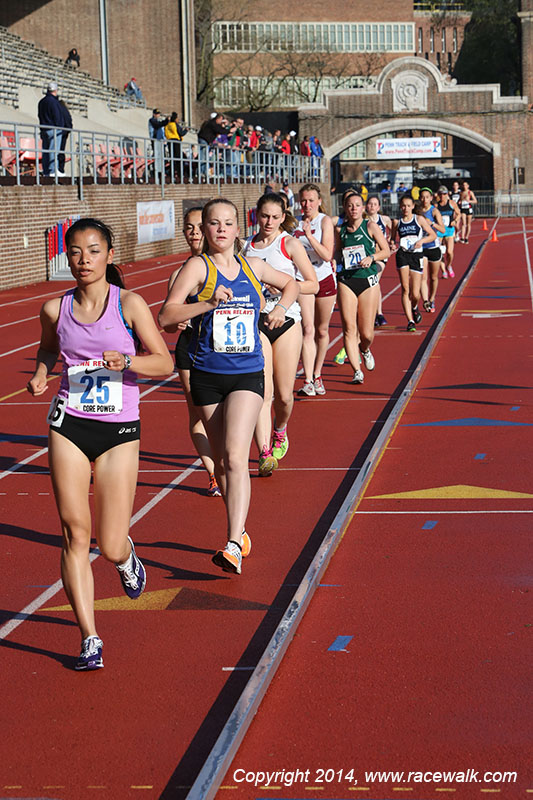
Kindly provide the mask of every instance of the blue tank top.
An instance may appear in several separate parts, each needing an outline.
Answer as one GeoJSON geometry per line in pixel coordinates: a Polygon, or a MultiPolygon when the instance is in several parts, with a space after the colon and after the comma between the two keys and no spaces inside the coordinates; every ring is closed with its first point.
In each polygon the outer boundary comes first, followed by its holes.
{"type": "MultiPolygon", "coordinates": [[[[435,219],[434,213],[435,209],[433,205],[428,210],[423,212],[423,216],[425,216],[432,225],[435,219]]],[[[432,250],[440,247],[436,239],[432,242],[423,244],[423,250],[432,250]]]]}
{"type": "Polygon", "coordinates": [[[207,270],[206,279],[199,293],[189,298],[191,303],[208,300],[221,284],[232,290],[234,299],[226,303],[221,303],[217,308],[192,318],[192,336],[188,351],[191,358],[192,366],[203,371],[224,374],[250,373],[262,370],[264,366],[264,361],[258,326],[259,313],[261,305],[262,287],[246,259],[242,255],[235,256],[240,265],[239,273],[234,280],[229,280],[221,275],[211,258],[206,255],[202,255],[207,270]]]}

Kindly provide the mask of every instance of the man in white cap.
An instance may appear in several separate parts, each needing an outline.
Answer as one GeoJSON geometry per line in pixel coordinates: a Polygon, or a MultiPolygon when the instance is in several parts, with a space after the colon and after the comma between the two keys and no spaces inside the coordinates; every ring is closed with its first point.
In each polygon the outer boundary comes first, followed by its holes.
{"type": "Polygon", "coordinates": [[[42,167],[44,176],[63,177],[65,173],[59,172],[57,159],[60,148],[63,120],[64,119],[61,106],[58,97],[58,87],[56,82],[49,82],[47,89],[47,93],[40,101],[38,105],[38,115],[41,128],[42,150],[42,167]]]}

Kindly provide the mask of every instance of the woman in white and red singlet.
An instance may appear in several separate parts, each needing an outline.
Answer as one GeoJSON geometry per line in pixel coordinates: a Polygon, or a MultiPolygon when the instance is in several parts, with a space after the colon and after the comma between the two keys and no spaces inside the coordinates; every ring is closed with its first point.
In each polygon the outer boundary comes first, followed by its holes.
{"type": "MultiPolygon", "coordinates": [[[[279,301],[280,292],[264,285],[263,292],[266,302],[260,316],[259,326],[262,333],[263,351],[265,359],[265,392],[264,401],[255,430],[255,437],[259,452],[259,475],[267,478],[278,465],[278,461],[285,456],[289,446],[287,427],[294,404],[294,384],[302,343],[302,333],[300,303],[296,301],[286,310],[286,322],[281,328],[271,329],[264,324],[265,317],[279,301]],[[274,406],[274,430],[272,434],[271,406],[274,406]]],[[[290,234],[296,223],[290,212],[286,211],[283,198],[274,192],[262,195],[257,204],[257,216],[259,232],[247,240],[243,252],[245,256],[256,256],[270,264],[273,268],[298,280],[300,295],[312,295],[319,289],[316,274],[302,244],[290,234]]]]}
{"type": "Polygon", "coordinates": [[[298,393],[309,396],[322,395],[326,393],[321,374],[329,343],[329,324],[336,297],[337,288],[333,262],[334,250],[334,227],[331,218],[325,214],[321,205],[320,188],[314,184],[306,184],[299,190],[299,198],[302,211],[302,216],[293,234],[303,245],[314,268],[319,285],[319,289],[316,295],[304,295],[300,297],[303,330],[302,361],[304,372],[304,384],[298,393]]]}
{"type": "Polygon", "coordinates": [[[48,389],[48,377],[60,354],[63,360],[61,386],[49,410],[49,461],[53,487],[63,533],[61,571],[64,588],[75,614],[82,636],[81,652],[75,667],[78,671],[103,668],[102,643],[95,628],[93,576],[89,558],[92,523],[88,496],[91,483],[91,462],[93,466],[96,541],[102,557],[116,565],[126,594],[131,598],[140,597],[146,582],[146,573],[129,536],[130,520],[137,481],[140,429],[137,373],[151,377],[170,375],[173,365],[168,349],[157,328],[149,308],[140,296],[125,290],[120,272],[113,262],[113,245],[111,230],[98,219],[80,219],[70,228],[65,236],[69,265],[77,286],[63,295],[45,302],[40,315],[42,330],[35,371],[27,386],[32,395],[41,397],[48,389]],[[142,354],[136,345],[142,341],[142,354]]]}

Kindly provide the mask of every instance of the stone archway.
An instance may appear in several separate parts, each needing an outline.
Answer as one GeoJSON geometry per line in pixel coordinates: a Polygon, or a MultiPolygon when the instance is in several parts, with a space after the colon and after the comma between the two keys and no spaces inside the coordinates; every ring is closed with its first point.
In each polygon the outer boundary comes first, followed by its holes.
{"type": "Polygon", "coordinates": [[[526,174],[526,190],[533,191],[533,154],[530,144],[533,132],[533,115],[528,109],[528,99],[523,97],[501,97],[499,84],[460,85],[443,74],[430,62],[418,57],[404,57],[390,62],[381,72],[375,86],[349,90],[335,90],[324,93],[323,103],[306,104],[299,107],[300,135],[318,135],[326,156],[330,158],[356,142],[397,130],[437,130],[469,141],[493,155],[494,187],[496,191],[506,189],[513,177],[514,159],[519,158],[526,174]]]}

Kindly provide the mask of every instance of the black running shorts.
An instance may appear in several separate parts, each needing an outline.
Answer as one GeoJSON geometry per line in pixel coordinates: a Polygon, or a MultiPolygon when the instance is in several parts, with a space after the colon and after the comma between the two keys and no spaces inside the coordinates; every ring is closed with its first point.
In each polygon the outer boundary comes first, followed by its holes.
{"type": "Polygon", "coordinates": [[[191,394],[194,405],[199,406],[213,405],[223,402],[228,395],[235,391],[251,391],[264,398],[264,371],[249,373],[229,374],[206,372],[192,366],[190,376],[191,394]]]}

